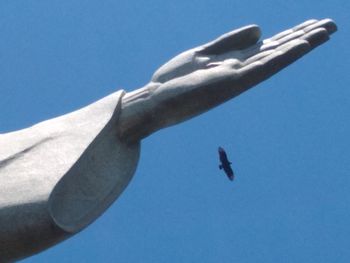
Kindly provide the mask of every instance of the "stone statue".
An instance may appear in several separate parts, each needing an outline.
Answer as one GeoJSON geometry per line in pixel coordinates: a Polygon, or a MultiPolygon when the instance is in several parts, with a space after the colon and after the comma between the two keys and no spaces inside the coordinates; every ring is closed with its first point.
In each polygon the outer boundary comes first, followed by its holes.
{"type": "Polygon", "coordinates": [[[139,156],[141,140],[158,130],[179,123],[204,112],[236,96],[268,78],[329,39],[329,35],[336,31],[336,25],[331,19],[319,20],[310,20],[264,41],[260,41],[260,28],[253,24],[228,33],[211,42],[187,51],[175,57],[157,70],[148,85],[129,93],[119,91],[75,112],[42,122],[26,129],[0,135],[0,262],[11,262],[37,253],[75,234],[91,223],[99,216],[115,201],[125,188],[135,172],[139,156]]]}

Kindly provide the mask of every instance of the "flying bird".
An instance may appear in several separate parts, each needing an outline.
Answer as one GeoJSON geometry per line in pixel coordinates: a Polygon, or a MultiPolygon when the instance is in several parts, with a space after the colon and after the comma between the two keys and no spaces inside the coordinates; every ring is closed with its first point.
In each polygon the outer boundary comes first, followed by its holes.
{"type": "Polygon", "coordinates": [[[226,174],[229,179],[229,180],[233,181],[234,179],[234,174],[232,169],[231,166],[232,163],[229,161],[228,161],[226,151],[221,147],[218,148],[219,157],[221,164],[220,163],[219,168],[224,170],[226,174]]]}

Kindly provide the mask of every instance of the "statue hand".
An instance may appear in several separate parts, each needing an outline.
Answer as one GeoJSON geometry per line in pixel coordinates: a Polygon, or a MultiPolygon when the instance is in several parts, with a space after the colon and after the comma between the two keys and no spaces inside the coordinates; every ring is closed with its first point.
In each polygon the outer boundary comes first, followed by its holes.
{"type": "Polygon", "coordinates": [[[156,71],[152,78],[150,83],[143,88],[126,94],[123,100],[122,112],[118,134],[122,137],[127,137],[131,140],[139,140],[160,129],[181,122],[206,111],[236,96],[268,78],[329,39],[329,35],[338,30],[335,24],[331,19],[318,20],[310,20],[263,41],[259,41],[260,35],[260,30],[258,26],[252,25],[244,27],[226,34],[211,42],[184,52],[172,59],[156,71]]]}
{"type": "Polygon", "coordinates": [[[335,32],[337,28],[334,22],[328,18],[320,21],[316,20],[310,20],[290,29],[278,34],[271,38],[259,42],[261,33],[260,28],[256,25],[246,26],[223,35],[211,42],[184,52],[172,59],[157,70],[152,78],[152,82],[163,83],[192,73],[198,70],[221,66],[231,66],[233,73],[238,71],[244,74],[253,74],[259,67],[260,77],[265,79],[283,68],[311,50],[329,39],[329,35],[335,32]]]}

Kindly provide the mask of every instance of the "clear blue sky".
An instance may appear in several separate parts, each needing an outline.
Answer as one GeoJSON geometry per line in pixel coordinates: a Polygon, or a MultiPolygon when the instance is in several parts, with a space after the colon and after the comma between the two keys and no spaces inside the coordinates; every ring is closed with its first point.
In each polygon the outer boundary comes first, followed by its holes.
{"type": "Polygon", "coordinates": [[[350,59],[349,0],[291,1],[239,1],[235,0],[175,1],[95,1],[60,0],[44,1],[2,0],[0,4],[0,88],[0,133],[9,132],[75,110],[119,89],[133,90],[146,84],[155,70],[170,58],[180,52],[208,41],[232,29],[252,23],[260,24],[265,38],[310,18],[332,18],[338,23],[339,30],[330,41],[266,82],[208,113],[183,124],[159,132],[143,141],[140,162],[134,178],[124,193],[102,217],[78,235],[50,249],[22,262],[201,262],[205,263],[256,262],[349,262],[350,254],[350,101],[350,59]],[[218,168],[217,148],[220,145],[226,148],[236,173],[236,181],[230,182],[218,168]]]}

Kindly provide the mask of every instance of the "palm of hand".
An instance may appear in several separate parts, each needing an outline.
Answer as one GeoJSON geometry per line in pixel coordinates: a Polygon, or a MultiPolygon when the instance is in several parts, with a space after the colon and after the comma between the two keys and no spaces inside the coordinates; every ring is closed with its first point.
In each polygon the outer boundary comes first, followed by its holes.
{"type": "Polygon", "coordinates": [[[295,27],[278,34],[271,38],[259,42],[261,33],[259,27],[255,25],[248,26],[235,30],[224,35],[211,42],[184,52],[172,59],[156,71],[152,78],[152,83],[165,83],[183,77],[190,77],[192,73],[202,70],[201,75],[210,75],[211,78],[220,75],[230,82],[234,81],[245,82],[245,85],[252,86],[264,80],[290,64],[316,47],[329,39],[329,35],[336,31],[336,26],[332,20],[328,19],[320,20],[309,20],[295,27]]]}

